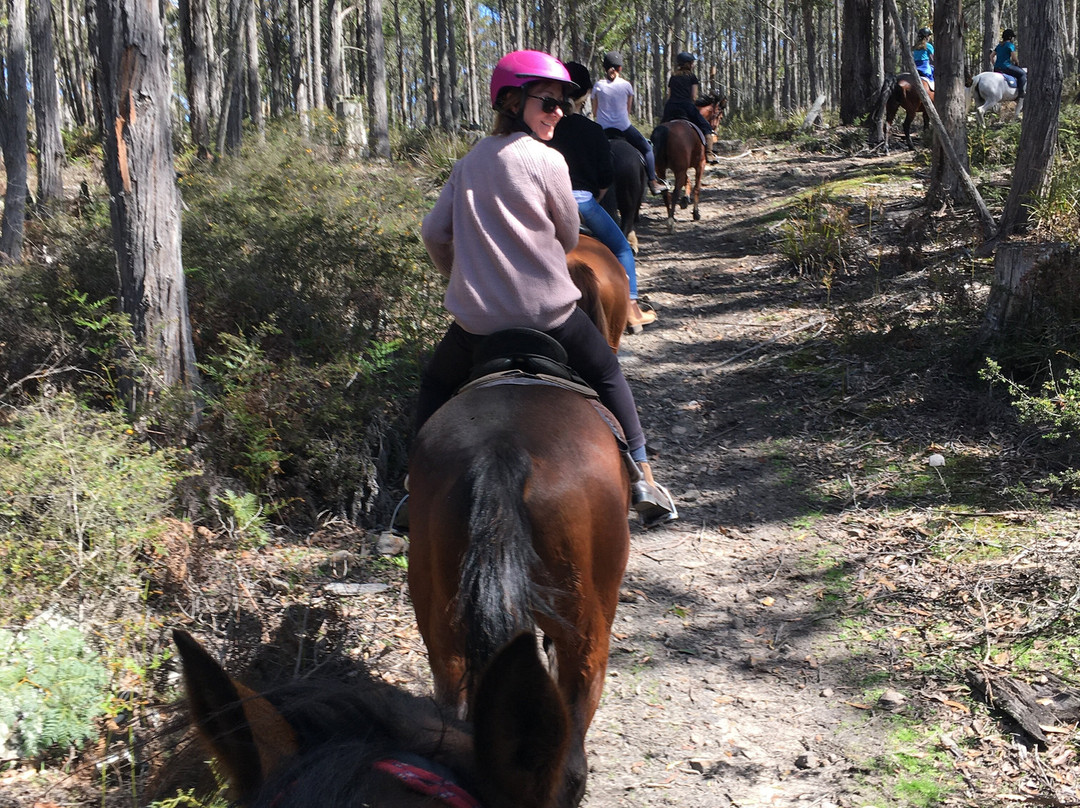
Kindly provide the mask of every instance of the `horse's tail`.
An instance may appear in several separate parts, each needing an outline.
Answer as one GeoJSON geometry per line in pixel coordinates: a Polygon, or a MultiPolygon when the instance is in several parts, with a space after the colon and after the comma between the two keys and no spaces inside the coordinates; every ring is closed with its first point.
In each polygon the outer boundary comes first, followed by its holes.
{"type": "Polygon", "coordinates": [[[666,161],[666,157],[667,141],[669,130],[666,125],[661,124],[652,131],[650,139],[653,145],[654,155],[658,161],[666,161]]]}
{"type": "Polygon", "coordinates": [[[896,74],[888,73],[885,77],[883,84],[879,92],[875,105],[873,106],[874,114],[872,121],[874,129],[887,115],[887,108],[891,95],[898,85],[896,74]]]}
{"type": "Polygon", "coordinates": [[[973,103],[976,107],[985,102],[985,98],[983,96],[979,87],[981,78],[981,74],[973,79],[968,90],[969,105],[973,103]]]}
{"type": "Polygon", "coordinates": [[[572,279],[582,294],[577,304],[608,339],[609,331],[608,313],[603,303],[603,297],[597,276],[593,269],[583,260],[572,254],[568,258],[568,268],[572,279]]]}
{"type": "Polygon", "coordinates": [[[544,592],[533,580],[541,564],[533,546],[531,525],[524,499],[524,488],[532,470],[532,459],[513,439],[508,436],[495,439],[482,449],[465,478],[470,488],[469,545],[462,561],[456,616],[465,633],[466,666],[470,690],[488,663],[499,649],[522,631],[533,631],[535,626],[534,612],[552,612],[544,600],[544,592]]]}

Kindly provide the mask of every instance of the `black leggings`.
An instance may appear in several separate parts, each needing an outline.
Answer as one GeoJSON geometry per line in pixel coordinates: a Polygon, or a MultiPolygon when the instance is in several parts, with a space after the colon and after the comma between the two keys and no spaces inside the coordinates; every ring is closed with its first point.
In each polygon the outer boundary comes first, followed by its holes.
{"type": "MultiPolygon", "coordinates": [[[[577,309],[565,323],[545,333],[558,341],[567,351],[570,366],[597,392],[601,401],[615,416],[622,425],[631,454],[641,455],[645,441],[632,394],[623,374],[617,358],[596,326],[582,310],[577,309]]],[[[454,322],[449,328],[435,350],[421,377],[417,410],[416,428],[417,432],[432,414],[452,397],[453,393],[467,380],[472,368],[473,350],[484,337],[468,333],[454,322]]]]}
{"type": "Polygon", "coordinates": [[[711,135],[714,131],[712,127],[703,116],[692,100],[669,100],[665,105],[662,117],[662,123],[677,119],[683,118],[697,125],[705,135],[711,135]]]}

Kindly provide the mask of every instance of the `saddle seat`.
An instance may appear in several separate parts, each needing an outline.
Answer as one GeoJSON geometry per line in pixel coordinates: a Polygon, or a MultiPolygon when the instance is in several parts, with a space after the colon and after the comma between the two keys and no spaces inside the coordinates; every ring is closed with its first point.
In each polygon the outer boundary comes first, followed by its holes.
{"type": "Polygon", "coordinates": [[[1005,84],[1008,84],[1014,91],[1016,88],[1016,77],[1009,75],[1009,73],[1002,72],[999,70],[995,70],[998,76],[1005,80],[1005,84]]]}
{"type": "MultiPolygon", "coordinates": [[[[540,384],[561,387],[583,396],[591,403],[612,433],[629,474],[633,506],[647,528],[678,517],[670,492],[648,479],[641,466],[631,457],[622,427],[612,413],[600,402],[598,394],[569,366],[567,353],[559,342],[545,333],[526,328],[515,328],[494,333],[482,340],[474,350],[472,372],[468,380],[456,391],[455,396],[470,389],[503,384],[540,384]]],[[[391,516],[391,528],[400,533],[409,533],[408,497],[407,493],[391,516]]]]}

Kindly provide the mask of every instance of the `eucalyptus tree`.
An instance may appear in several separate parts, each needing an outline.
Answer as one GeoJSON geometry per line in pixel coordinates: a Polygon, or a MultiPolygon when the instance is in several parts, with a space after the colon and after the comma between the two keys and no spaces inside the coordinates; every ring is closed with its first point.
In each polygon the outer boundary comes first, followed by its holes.
{"type": "Polygon", "coordinates": [[[999,235],[1008,235],[1026,224],[1033,202],[1046,191],[1057,143],[1064,76],[1063,42],[1064,24],[1061,0],[1024,0],[1019,11],[1019,26],[1024,32],[1025,57],[1024,64],[1028,66],[1030,79],[1025,100],[1023,122],[1011,187],[1001,219],[999,235]]]}
{"type": "Polygon", "coordinates": [[[49,0],[30,0],[30,32],[34,113],[38,155],[37,168],[38,205],[45,205],[63,200],[63,184],[62,173],[65,157],[62,137],[57,79],[55,65],[56,60],[51,15],[51,5],[49,0]]]}
{"type": "Polygon", "coordinates": [[[27,69],[27,0],[7,0],[7,46],[3,64],[5,81],[0,90],[0,142],[2,146],[7,185],[4,197],[4,209],[0,229],[0,263],[17,263],[21,260],[28,190],[27,183],[27,134],[28,112],[27,69]]]}
{"type": "Polygon", "coordinates": [[[135,344],[149,360],[140,365],[143,372],[126,380],[124,387],[129,410],[170,387],[190,390],[198,381],[180,249],[180,200],[173,161],[170,92],[163,3],[134,0],[89,0],[90,11],[95,15],[98,91],[104,120],[110,123],[103,128],[105,176],[109,190],[113,240],[117,258],[120,309],[130,317],[135,344]]]}

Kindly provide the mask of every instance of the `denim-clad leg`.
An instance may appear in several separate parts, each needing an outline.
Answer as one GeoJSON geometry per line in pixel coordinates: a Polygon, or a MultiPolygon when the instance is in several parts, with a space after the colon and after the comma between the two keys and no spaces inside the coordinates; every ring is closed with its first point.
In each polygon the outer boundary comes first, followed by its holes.
{"type": "Polygon", "coordinates": [[[635,300],[638,296],[635,261],[631,246],[617,223],[594,197],[585,202],[578,202],[579,215],[583,224],[588,227],[595,237],[611,250],[622,265],[629,279],[630,299],[635,300]]]}

